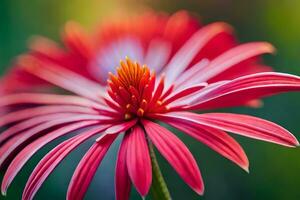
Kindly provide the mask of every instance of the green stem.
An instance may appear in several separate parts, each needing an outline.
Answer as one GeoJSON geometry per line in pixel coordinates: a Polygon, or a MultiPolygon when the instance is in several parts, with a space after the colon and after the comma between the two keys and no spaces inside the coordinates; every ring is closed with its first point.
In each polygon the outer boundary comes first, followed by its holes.
{"type": "Polygon", "coordinates": [[[157,160],[154,150],[153,144],[149,141],[149,148],[152,166],[152,185],[150,191],[150,195],[152,200],[170,200],[172,199],[168,189],[165,181],[163,177],[159,166],[157,160]]]}

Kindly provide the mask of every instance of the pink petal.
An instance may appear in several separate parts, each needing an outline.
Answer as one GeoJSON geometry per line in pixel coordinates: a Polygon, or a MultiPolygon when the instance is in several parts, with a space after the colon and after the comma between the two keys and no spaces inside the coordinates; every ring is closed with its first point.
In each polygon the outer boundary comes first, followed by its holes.
{"type": "Polygon", "coordinates": [[[64,43],[68,46],[70,50],[85,58],[86,59],[91,59],[94,53],[93,50],[93,44],[92,42],[81,26],[81,25],[77,23],[72,21],[73,22],[68,22],[65,27],[65,30],[63,35],[64,43]]]}
{"type": "Polygon", "coordinates": [[[194,85],[191,87],[189,87],[182,89],[174,94],[163,101],[163,104],[168,104],[174,101],[179,100],[182,98],[189,96],[197,92],[198,92],[206,86],[207,86],[207,83],[200,83],[202,84],[194,85]]]}
{"type": "Polygon", "coordinates": [[[251,43],[242,44],[240,45],[235,47],[228,50],[211,61],[209,65],[206,66],[196,73],[193,78],[198,80],[198,83],[205,82],[212,78],[216,76],[233,66],[239,63],[255,56],[257,56],[266,53],[272,53],[275,51],[274,47],[270,44],[266,42],[253,42],[251,43]]]}
{"type": "Polygon", "coordinates": [[[258,99],[267,96],[276,94],[282,92],[292,91],[296,91],[300,90],[300,77],[283,73],[265,72],[266,73],[261,73],[249,75],[238,78],[231,81],[225,81],[220,83],[216,83],[212,84],[205,89],[201,90],[194,98],[190,103],[191,106],[187,109],[200,109],[215,108],[231,106],[242,105],[254,99],[258,99]]]}
{"type": "Polygon", "coordinates": [[[116,168],[115,181],[116,200],[128,200],[130,195],[131,185],[130,179],[126,163],[126,158],[128,142],[128,135],[124,136],[122,143],[121,143],[116,164],[116,168]]]}
{"type": "Polygon", "coordinates": [[[109,128],[106,131],[105,129],[105,133],[109,134],[113,134],[123,132],[127,130],[136,124],[137,120],[138,119],[133,119],[133,120],[126,122],[121,123],[113,126],[109,128]]]}
{"type": "Polygon", "coordinates": [[[168,121],[167,123],[172,126],[180,130],[201,142],[217,152],[228,159],[235,163],[243,169],[248,172],[249,162],[247,157],[244,151],[240,145],[231,137],[225,132],[220,130],[204,126],[197,124],[193,124],[185,123],[185,121],[175,122],[168,121]]]}
{"type": "Polygon", "coordinates": [[[78,146],[85,141],[91,137],[108,127],[100,126],[99,126],[78,135],[77,135],[65,141],[59,145],[57,146],[51,151],[39,162],[30,176],[27,182],[24,190],[23,193],[22,199],[25,200],[32,200],[34,196],[43,183],[46,179],[60,162],[72,151],[78,146]]]}
{"type": "Polygon", "coordinates": [[[33,108],[24,109],[17,111],[9,113],[1,117],[0,126],[4,126],[8,124],[16,122],[21,120],[28,119],[34,117],[39,116],[56,113],[80,113],[91,114],[95,114],[99,113],[95,110],[90,108],[77,106],[59,105],[51,105],[47,106],[41,106],[33,108]]]}
{"type": "Polygon", "coordinates": [[[143,129],[139,126],[135,126],[130,133],[126,133],[130,135],[128,135],[128,145],[126,158],[128,170],[129,175],[138,192],[142,195],[140,196],[145,196],[148,192],[150,188],[152,180],[152,170],[151,163],[148,146],[143,129]]]}
{"type": "Polygon", "coordinates": [[[200,71],[211,62],[209,60],[204,58],[195,64],[191,67],[187,69],[177,78],[175,83],[176,89],[176,90],[181,89],[187,87],[189,87],[196,84],[200,82],[196,77],[195,79],[195,74],[196,74],[200,71]]]}
{"type": "Polygon", "coordinates": [[[192,127],[196,124],[226,131],[242,135],[248,137],[278,144],[289,147],[295,147],[299,144],[296,138],[288,131],[282,127],[274,123],[255,117],[244,115],[239,114],[223,113],[218,113],[198,114],[186,112],[176,112],[172,113],[157,115],[158,118],[164,121],[173,122],[180,122],[189,123],[192,127]]]}
{"type": "Polygon", "coordinates": [[[200,195],[202,195],[204,191],[204,186],[200,171],[197,165],[196,161],[191,153],[185,145],[172,133],[166,129],[161,126],[157,124],[147,120],[143,120],[142,122],[149,137],[154,144],[160,152],[172,166],[186,183],[196,192],[200,195]]]}
{"type": "Polygon", "coordinates": [[[67,123],[79,121],[88,121],[101,120],[101,116],[95,115],[96,116],[80,115],[74,115],[76,116],[72,116],[59,119],[51,121],[48,121],[32,128],[27,130],[12,138],[11,140],[15,142],[11,143],[5,143],[0,149],[0,166],[2,166],[9,157],[14,153],[21,147],[22,147],[31,139],[38,136],[43,131],[55,126],[67,123]]]}
{"type": "Polygon", "coordinates": [[[93,145],[81,160],[76,169],[73,175],[68,188],[67,197],[68,200],[79,200],[83,199],[86,192],[89,186],[89,185],[93,178],[95,173],[96,173],[97,169],[109,148],[117,136],[116,134],[112,135],[109,134],[104,136],[101,141],[99,141],[93,145]]]}
{"type": "Polygon", "coordinates": [[[13,160],[6,171],[5,175],[4,175],[1,187],[1,191],[4,195],[5,194],[9,186],[15,177],[28,160],[34,155],[37,151],[48,143],[72,131],[88,126],[98,123],[97,121],[85,121],[83,122],[79,122],[64,126],[61,128],[53,131],[39,138],[24,148],[13,160]]]}
{"type": "Polygon", "coordinates": [[[10,106],[20,104],[47,104],[62,105],[60,104],[69,105],[74,105],[86,107],[97,108],[103,108],[100,104],[84,98],[76,96],[68,95],[45,94],[40,93],[20,93],[16,94],[12,94],[6,95],[0,97],[0,107],[6,106],[10,106]]]}
{"type": "Polygon", "coordinates": [[[199,51],[212,39],[219,34],[223,32],[230,32],[231,28],[227,24],[219,22],[220,23],[214,23],[206,26],[202,28],[192,35],[188,41],[183,45],[173,57],[166,67],[164,71],[166,75],[166,83],[167,87],[171,85],[176,79],[186,68],[192,61],[199,51]]]}
{"type": "Polygon", "coordinates": [[[98,101],[102,99],[98,97],[103,96],[104,92],[104,87],[102,87],[98,84],[74,72],[62,67],[49,62],[44,62],[32,56],[27,55],[19,58],[19,63],[27,72],[53,84],[58,86],[69,91],[84,97],[98,101]]]}
{"type": "Polygon", "coordinates": [[[22,131],[26,130],[26,129],[34,127],[43,123],[55,120],[60,118],[65,119],[63,118],[68,118],[73,116],[73,114],[69,113],[53,113],[55,114],[51,114],[43,116],[40,117],[40,116],[25,120],[26,121],[22,121],[10,127],[4,131],[0,134],[0,143],[2,143],[6,141],[8,139],[18,134],[22,131]]]}

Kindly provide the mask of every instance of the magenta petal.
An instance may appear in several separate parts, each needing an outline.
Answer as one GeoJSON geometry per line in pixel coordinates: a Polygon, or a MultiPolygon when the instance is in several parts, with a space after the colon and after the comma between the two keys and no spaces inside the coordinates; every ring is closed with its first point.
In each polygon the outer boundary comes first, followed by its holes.
{"type": "Polygon", "coordinates": [[[97,108],[102,105],[92,101],[78,96],[72,95],[61,95],[53,94],[33,93],[19,93],[17,94],[11,94],[5,95],[0,97],[0,107],[5,106],[9,106],[19,104],[45,104],[50,105],[52,104],[57,105],[61,104],[68,105],[75,105],[87,107],[93,107],[97,108]]]}
{"type": "Polygon", "coordinates": [[[95,121],[87,121],[85,122],[80,122],[67,125],[59,129],[53,131],[39,138],[24,148],[14,159],[9,166],[3,178],[3,179],[1,187],[1,191],[4,195],[6,193],[7,189],[13,180],[14,178],[25,164],[32,156],[36,152],[45,145],[50,142],[59,137],[77,129],[92,125],[99,122],[95,121]]]}
{"type": "Polygon", "coordinates": [[[168,124],[176,128],[193,137],[217,152],[235,163],[246,171],[248,171],[249,166],[249,162],[247,157],[244,151],[240,145],[230,136],[226,132],[217,129],[204,126],[197,124],[192,125],[183,121],[179,122],[173,122],[169,121],[168,124]]]}
{"type": "Polygon", "coordinates": [[[255,117],[246,115],[226,113],[211,113],[207,114],[204,114],[200,117],[209,124],[214,124],[214,126],[227,131],[243,135],[249,137],[279,144],[287,146],[292,147],[299,145],[299,143],[292,133],[280,126],[272,122],[255,117]]]}
{"type": "Polygon", "coordinates": [[[65,141],[56,147],[51,151],[39,162],[30,176],[27,182],[24,190],[23,193],[22,199],[25,200],[32,200],[34,196],[43,183],[50,174],[61,161],[72,151],[78,146],[85,141],[96,134],[102,131],[108,127],[99,126],[92,129],[75,136],[65,141]]]}
{"type": "MultiPolygon", "coordinates": [[[[42,123],[21,133],[17,135],[12,138],[0,148],[0,166],[2,166],[5,161],[27,142],[31,139],[38,136],[43,131],[53,127],[59,125],[72,122],[83,121],[89,121],[100,120],[102,116],[98,115],[79,115],[81,114],[70,116],[59,114],[55,114],[52,116],[56,116],[59,118],[56,120],[48,121],[44,123],[42,123]],[[14,142],[9,142],[12,141],[14,142]]],[[[45,115],[46,119],[51,116],[49,115],[45,115]]]]}
{"type": "Polygon", "coordinates": [[[126,159],[128,140],[128,135],[124,136],[124,137],[120,147],[116,164],[116,168],[115,181],[116,200],[128,200],[129,198],[131,188],[131,184],[126,163],[126,159]]]}
{"type": "Polygon", "coordinates": [[[81,75],[73,71],[50,62],[45,62],[34,57],[29,55],[24,56],[19,58],[19,62],[25,71],[50,83],[57,86],[84,97],[94,100],[98,102],[102,99],[98,97],[103,95],[104,91],[104,87],[89,79],[88,79],[81,75]]]}
{"type": "Polygon", "coordinates": [[[136,124],[137,120],[138,119],[133,119],[133,120],[126,122],[121,123],[116,125],[114,125],[106,130],[105,129],[105,133],[109,134],[113,134],[122,132],[127,130],[136,124]]]}
{"type": "Polygon", "coordinates": [[[142,195],[140,196],[145,196],[148,192],[150,188],[152,180],[152,170],[151,163],[148,146],[146,139],[145,134],[143,130],[140,126],[135,126],[130,133],[126,133],[130,135],[128,135],[128,145],[126,159],[128,170],[129,175],[138,192],[142,195]]]}
{"type": "Polygon", "coordinates": [[[194,78],[197,78],[199,82],[205,82],[218,75],[225,71],[231,67],[248,59],[265,53],[273,53],[275,50],[273,46],[269,43],[265,42],[250,42],[252,43],[247,43],[239,45],[233,48],[228,50],[211,61],[210,64],[205,67],[196,74],[195,74],[194,78]]]}
{"type": "Polygon", "coordinates": [[[189,102],[190,107],[189,108],[190,110],[215,108],[234,106],[246,104],[248,102],[255,99],[259,99],[268,96],[284,92],[293,91],[300,91],[300,77],[292,75],[282,73],[268,72],[264,72],[240,77],[229,81],[224,81],[211,84],[207,88],[202,90],[197,94],[193,100],[189,102]]]}
{"type": "Polygon", "coordinates": [[[95,110],[90,108],[78,106],[66,105],[51,105],[47,106],[41,106],[33,108],[24,109],[17,111],[9,113],[1,117],[0,126],[4,126],[8,124],[31,118],[38,116],[46,115],[56,113],[80,113],[91,114],[95,114],[99,113],[95,110]]]}
{"type": "Polygon", "coordinates": [[[196,192],[201,195],[203,194],[204,190],[204,186],[200,171],[197,165],[196,161],[191,153],[181,140],[176,137],[173,133],[161,126],[157,124],[147,120],[142,121],[148,136],[160,152],[172,166],[186,183],[196,192]]]}
{"type": "Polygon", "coordinates": [[[242,135],[248,137],[278,144],[285,146],[292,147],[299,145],[299,143],[295,137],[288,131],[282,127],[272,122],[255,117],[246,115],[226,113],[218,113],[198,114],[186,112],[175,112],[173,113],[158,115],[157,114],[157,118],[167,122],[182,122],[190,124],[192,126],[197,125],[197,124],[222,130],[242,135]]]}
{"type": "Polygon", "coordinates": [[[98,167],[103,159],[110,146],[113,142],[117,136],[118,135],[105,135],[105,137],[103,137],[101,141],[99,141],[93,145],[81,160],[76,169],[73,175],[70,183],[68,188],[67,197],[68,200],[82,200],[96,172],[98,167]]]}
{"type": "Polygon", "coordinates": [[[217,22],[206,26],[202,28],[193,34],[191,38],[179,49],[165,68],[164,71],[166,75],[166,85],[168,86],[176,80],[176,79],[186,68],[192,61],[197,54],[207,43],[219,34],[223,32],[231,32],[231,27],[227,24],[221,22],[217,22]]]}

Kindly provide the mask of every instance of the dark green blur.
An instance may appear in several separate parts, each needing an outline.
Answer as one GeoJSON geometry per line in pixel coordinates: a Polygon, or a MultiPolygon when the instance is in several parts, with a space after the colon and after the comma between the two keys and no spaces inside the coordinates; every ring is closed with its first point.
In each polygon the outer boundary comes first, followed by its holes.
{"type": "MultiPolygon", "coordinates": [[[[206,191],[204,197],[199,197],[187,187],[165,160],[158,156],[162,170],[174,200],[191,199],[220,200],[263,200],[267,199],[278,200],[295,200],[300,199],[300,149],[291,149],[240,137],[236,137],[243,146],[250,160],[250,175],[200,143],[178,132],[178,134],[192,151],[197,160],[205,182],[206,191]]],[[[278,50],[275,56],[265,56],[265,62],[273,67],[278,71],[292,73],[300,75],[300,1],[294,0],[245,0],[241,1],[227,0],[179,0],[151,1],[143,2],[154,9],[172,12],[182,9],[186,9],[198,14],[204,23],[216,21],[226,21],[234,26],[238,37],[242,42],[253,41],[268,41],[274,44],[278,50]]],[[[0,0],[0,68],[1,74],[11,64],[15,56],[25,51],[28,39],[33,35],[43,35],[58,40],[61,29],[64,23],[70,19],[79,21],[89,27],[104,16],[118,9],[132,10],[140,8],[142,1],[109,1],[51,0],[0,0]]],[[[300,139],[300,94],[293,93],[276,96],[266,99],[264,107],[259,109],[239,108],[223,110],[222,111],[252,114],[275,122],[285,127],[293,133],[300,139]]],[[[78,162],[91,143],[90,141],[71,154],[55,171],[47,180],[38,193],[35,199],[51,200],[56,199],[64,199],[70,178],[78,162]]],[[[86,195],[86,199],[114,199],[114,167],[119,141],[112,148],[99,169],[86,195]]],[[[56,141],[44,148],[34,156],[21,172],[8,191],[8,196],[0,198],[9,200],[20,199],[28,176],[40,158],[60,141],[56,141]]],[[[131,199],[141,199],[134,190],[131,199]]]]}

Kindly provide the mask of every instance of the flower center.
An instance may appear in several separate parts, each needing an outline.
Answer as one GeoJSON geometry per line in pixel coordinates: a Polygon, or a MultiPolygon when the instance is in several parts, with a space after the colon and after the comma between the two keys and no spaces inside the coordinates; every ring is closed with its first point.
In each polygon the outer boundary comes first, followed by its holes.
{"type": "Polygon", "coordinates": [[[159,84],[160,86],[155,87],[156,76],[154,72],[151,73],[149,69],[146,65],[141,66],[138,62],[133,62],[128,58],[126,58],[126,61],[120,61],[120,65],[117,69],[116,75],[109,73],[108,86],[109,84],[108,93],[110,96],[123,110],[125,119],[130,119],[134,117],[141,117],[145,116],[148,112],[154,112],[162,108],[160,99],[162,94],[164,80],[162,78],[159,84]]]}

